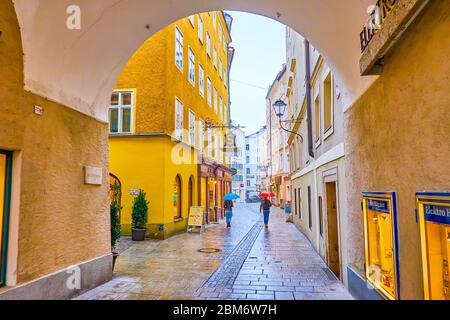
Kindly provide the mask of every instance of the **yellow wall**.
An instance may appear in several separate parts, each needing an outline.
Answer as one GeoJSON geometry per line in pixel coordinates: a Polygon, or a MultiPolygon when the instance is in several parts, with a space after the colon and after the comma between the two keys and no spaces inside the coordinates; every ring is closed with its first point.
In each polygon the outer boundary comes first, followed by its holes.
{"type": "Polygon", "coordinates": [[[18,213],[19,227],[18,243],[9,243],[18,248],[17,279],[19,284],[36,279],[75,264],[109,254],[111,250],[108,199],[108,154],[107,125],[62,105],[50,101],[24,90],[23,73],[23,53],[19,27],[12,1],[0,1],[0,29],[2,33],[0,40],[0,149],[14,151],[22,155],[21,171],[20,182],[20,208],[18,213]],[[84,184],[84,165],[103,167],[104,178],[102,186],[89,186],[84,184]],[[44,112],[43,116],[34,115],[34,105],[43,106],[44,112]]]}
{"type": "Polygon", "coordinates": [[[193,200],[194,206],[197,202],[197,165],[193,164],[176,165],[172,163],[171,159],[174,142],[167,136],[157,137],[114,137],[110,139],[110,153],[114,158],[110,166],[111,173],[118,177],[122,186],[122,201],[123,209],[121,215],[121,222],[123,226],[123,233],[129,236],[131,225],[131,213],[134,196],[129,193],[134,189],[146,191],[149,204],[149,219],[148,223],[149,237],[164,238],[175,232],[185,230],[185,221],[174,223],[173,206],[173,184],[178,173],[182,180],[182,215],[185,220],[188,216],[188,186],[190,177],[194,178],[193,200]],[[160,233],[157,227],[164,223],[166,231],[160,233]]]}

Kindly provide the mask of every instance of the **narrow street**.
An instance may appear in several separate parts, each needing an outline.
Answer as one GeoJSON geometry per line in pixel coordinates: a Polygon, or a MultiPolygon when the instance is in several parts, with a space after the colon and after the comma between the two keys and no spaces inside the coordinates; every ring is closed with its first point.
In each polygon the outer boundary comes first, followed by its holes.
{"type": "Polygon", "coordinates": [[[231,231],[226,229],[224,222],[209,226],[204,234],[190,233],[178,235],[164,241],[148,240],[142,243],[132,243],[124,237],[121,241],[121,246],[124,250],[117,261],[113,280],[76,298],[80,300],[235,300],[332,300],[353,299],[346,289],[333,275],[312,247],[307,239],[293,224],[285,222],[284,214],[278,209],[273,210],[269,231],[264,231],[261,216],[258,212],[259,204],[244,205],[239,203],[235,209],[231,231]],[[200,253],[199,249],[214,249],[220,249],[219,253],[200,253]]]}

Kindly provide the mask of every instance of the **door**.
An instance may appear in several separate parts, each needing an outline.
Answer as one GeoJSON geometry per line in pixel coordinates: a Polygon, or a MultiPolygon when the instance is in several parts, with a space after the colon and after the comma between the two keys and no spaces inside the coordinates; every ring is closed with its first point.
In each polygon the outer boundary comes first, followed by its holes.
{"type": "Polygon", "coordinates": [[[337,277],[340,278],[340,257],[339,240],[338,221],[337,198],[337,191],[336,182],[327,182],[326,185],[326,194],[327,234],[327,238],[328,264],[330,268],[337,277]]]}

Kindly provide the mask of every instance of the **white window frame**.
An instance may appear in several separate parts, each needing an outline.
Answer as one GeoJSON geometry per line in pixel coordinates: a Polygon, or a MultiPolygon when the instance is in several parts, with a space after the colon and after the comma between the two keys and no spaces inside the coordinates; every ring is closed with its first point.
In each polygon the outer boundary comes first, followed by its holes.
{"type": "Polygon", "coordinates": [[[200,14],[198,16],[198,36],[199,40],[203,45],[204,37],[204,27],[203,20],[200,14]]]}
{"type": "Polygon", "coordinates": [[[212,106],[212,83],[210,78],[208,76],[207,79],[207,101],[209,106],[212,106]]]}
{"type": "Polygon", "coordinates": [[[214,103],[214,111],[217,115],[218,111],[218,92],[216,87],[214,87],[214,97],[213,95],[214,103]]]}
{"type": "Polygon", "coordinates": [[[200,63],[199,66],[199,92],[202,97],[205,97],[205,73],[202,65],[200,63]]]}
{"type": "Polygon", "coordinates": [[[322,109],[322,102],[320,96],[320,87],[319,85],[319,89],[314,95],[314,129],[315,147],[316,149],[321,145],[322,141],[322,123],[321,119],[322,109]],[[317,140],[317,137],[315,135],[316,130],[315,126],[316,122],[316,117],[318,116],[319,118],[319,123],[320,127],[318,131],[319,131],[319,136],[317,140]],[[319,115],[316,115],[316,112],[315,103],[318,98],[319,104],[319,115]]]}
{"type": "Polygon", "coordinates": [[[196,130],[195,121],[195,112],[190,109],[189,110],[189,145],[192,145],[190,146],[195,147],[196,130]]]}
{"type": "Polygon", "coordinates": [[[209,58],[211,58],[211,37],[209,33],[210,32],[206,32],[206,52],[209,58]]]}
{"type": "Polygon", "coordinates": [[[218,42],[221,43],[222,43],[223,37],[223,33],[222,26],[219,22],[218,27],[218,42]]]}
{"type": "Polygon", "coordinates": [[[227,42],[225,36],[223,39],[223,50],[226,54],[227,50],[227,42]]]}
{"type": "Polygon", "coordinates": [[[175,25],[175,64],[179,70],[183,73],[184,61],[184,36],[180,28],[177,28],[179,27],[175,25]],[[178,55],[177,57],[178,50],[180,45],[181,47],[181,66],[177,63],[178,61],[178,55]],[[178,36],[179,35],[180,35],[181,41],[179,41],[178,36]]]}
{"type": "Polygon", "coordinates": [[[111,123],[109,126],[109,130],[111,134],[133,133],[134,131],[134,121],[135,99],[135,91],[134,89],[132,90],[115,90],[114,89],[113,94],[117,93],[120,96],[118,97],[119,101],[118,105],[110,105],[108,113],[108,115],[110,110],[118,110],[118,132],[111,132],[111,123]],[[128,132],[123,132],[123,110],[125,109],[130,109],[130,131],[128,132]],[[127,93],[131,94],[131,105],[123,105],[122,102],[122,95],[125,94],[129,94],[127,93]]]}
{"type": "Polygon", "coordinates": [[[214,15],[212,16],[213,22],[213,27],[215,31],[217,27],[217,16],[216,12],[211,13],[214,15]]]}
{"type": "Polygon", "coordinates": [[[215,69],[217,70],[218,59],[217,50],[216,46],[214,46],[213,51],[213,61],[215,69]]]}
{"type": "Polygon", "coordinates": [[[225,120],[224,115],[224,110],[223,105],[224,107],[223,100],[222,96],[220,96],[219,99],[219,105],[220,117],[222,120],[223,121],[225,120]]]}
{"type": "Polygon", "coordinates": [[[183,141],[184,120],[184,105],[182,101],[178,98],[176,96],[175,101],[175,127],[174,138],[180,141],[183,141]],[[180,123],[178,118],[180,116],[179,107],[180,105],[181,107],[181,120],[180,123]],[[179,123],[181,124],[181,128],[177,127],[179,123]]]}
{"type": "Polygon", "coordinates": [[[189,47],[188,54],[188,60],[189,58],[188,67],[188,71],[189,69],[188,76],[189,81],[195,88],[195,54],[191,47],[189,47]]]}
{"type": "Polygon", "coordinates": [[[321,114],[322,112],[321,120],[321,124],[323,132],[323,139],[324,141],[334,133],[334,121],[335,109],[335,105],[334,98],[335,100],[334,79],[333,74],[332,74],[330,69],[328,67],[324,75],[321,80],[321,109],[322,107],[321,114]],[[324,83],[328,76],[330,76],[331,97],[331,126],[326,132],[325,129],[325,90],[324,83]]]}
{"type": "Polygon", "coordinates": [[[223,78],[223,63],[221,58],[219,58],[219,76],[222,80],[223,78]]]}
{"type": "Polygon", "coordinates": [[[195,15],[190,15],[188,18],[189,21],[192,27],[195,28],[195,15]]]}

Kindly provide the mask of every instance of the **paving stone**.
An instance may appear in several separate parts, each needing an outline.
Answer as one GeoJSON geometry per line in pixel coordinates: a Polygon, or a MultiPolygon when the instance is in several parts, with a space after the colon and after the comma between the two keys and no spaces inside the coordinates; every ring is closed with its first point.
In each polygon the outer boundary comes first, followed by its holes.
{"type": "Polygon", "coordinates": [[[258,294],[248,294],[247,297],[248,300],[275,300],[275,299],[274,295],[258,294]]]}

